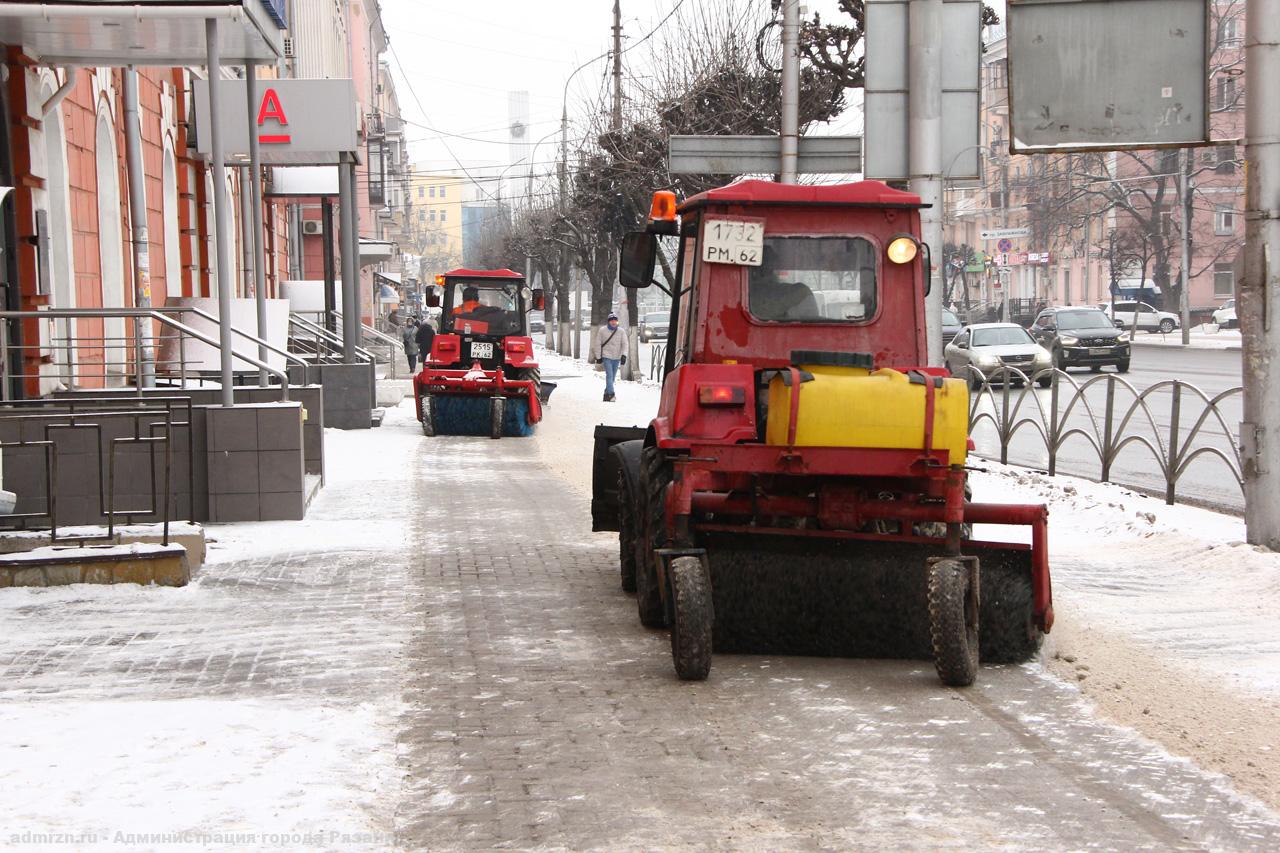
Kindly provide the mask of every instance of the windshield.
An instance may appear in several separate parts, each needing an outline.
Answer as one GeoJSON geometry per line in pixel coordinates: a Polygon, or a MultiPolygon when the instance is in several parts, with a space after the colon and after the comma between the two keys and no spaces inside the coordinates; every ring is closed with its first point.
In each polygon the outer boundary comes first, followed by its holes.
{"type": "Polygon", "coordinates": [[[1027,331],[1019,327],[1012,326],[983,329],[974,329],[972,336],[972,347],[986,346],[1011,345],[1035,343],[1027,331]]]}
{"type": "Polygon", "coordinates": [[[876,280],[877,253],[871,241],[856,237],[766,237],[762,266],[749,268],[748,308],[753,316],[762,320],[787,321],[862,322],[872,319],[876,310],[877,289],[876,280]]]}
{"type": "Polygon", "coordinates": [[[660,313],[651,313],[644,315],[643,322],[650,325],[661,324],[669,322],[669,312],[664,312],[660,313]]]}
{"type": "Polygon", "coordinates": [[[1079,310],[1077,311],[1061,311],[1056,316],[1058,330],[1106,328],[1113,328],[1113,324],[1101,310],[1079,310]]]}
{"type": "Polygon", "coordinates": [[[483,283],[462,281],[449,283],[446,288],[441,332],[501,336],[523,334],[523,315],[520,296],[521,284],[515,283],[495,285],[490,280],[483,283]]]}
{"type": "Polygon", "coordinates": [[[942,324],[945,326],[957,326],[961,324],[958,318],[951,310],[943,308],[942,311],[942,324]]]}

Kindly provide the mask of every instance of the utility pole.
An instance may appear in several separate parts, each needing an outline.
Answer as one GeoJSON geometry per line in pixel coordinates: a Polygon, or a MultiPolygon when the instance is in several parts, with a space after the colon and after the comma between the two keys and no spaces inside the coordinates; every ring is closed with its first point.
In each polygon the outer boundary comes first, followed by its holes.
{"type": "MultiPolygon", "coordinates": [[[[622,130],[622,83],[621,38],[622,30],[620,0],[614,0],[613,9],[613,43],[612,48],[613,70],[613,95],[611,125],[611,130],[616,134],[622,130]]],[[[633,289],[626,292],[627,308],[627,327],[628,355],[623,378],[634,381],[639,375],[638,327],[639,323],[638,291],[633,289]]]]}
{"type": "MultiPolygon", "coordinates": [[[[561,151],[558,169],[559,187],[559,209],[562,220],[567,214],[567,104],[562,110],[561,133],[561,151]]],[[[581,307],[581,292],[575,287],[575,308],[568,332],[561,335],[561,352],[571,352],[574,358],[580,358],[580,335],[577,327],[580,323],[581,307]]],[[[567,283],[570,269],[568,247],[561,241],[560,246],[560,264],[561,282],[567,283]]]]}
{"type": "Polygon", "coordinates": [[[1184,149],[1182,153],[1183,168],[1180,177],[1180,190],[1182,206],[1181,263],[1180,290],[1179,307],[1182,345],[1190,345],[1190,322],[1189,299],[1191,255],[1191,235],[1194,215],[1192,201],[1194,190],[1194,181],[1192,175],[1194,154],[1193,149],[1184,149]]]}
{"type": "Polygon", "coordinates": [[[799,0],[783,0],[782,50],[780,167],[779,180],[784,183],[795,183],[797,179],[799,126],[798,117],[799,83],[799,55],[798,51],[799,21],[799,0]]]}
{"type": "Polygon", "coordinates": [[[934,284],[925,304],[927,346],[929,364],[936,366],[942,363],[941,325],[942,291],[939,265],[943,241],[941,217],[942,195],[941,109],[943,32],[942,27],[942,0],[910,0],[908,7],[908,111],[909,189],[920,197],[925,206],[920,212],[923,242],[932,250],[920,261],[929,264],[928,275],[934,284]]]}
{"type": "Polygon", "coordinates": [[[1280,309],[1280,110],[1274,108],[1280,96],[1280,0],[1246,0],[1245,56],[1249,95],[1247,103],[1245,142],[1246,173],[1244,275],[1238,285],[1237,307],[1242,333],[1243,419],[1240,430],[1240,446],[1245,490],[1247,539],[1251,543],[1280,551],[1280,442],[1267,428],[1280,432],[1280,334],[1280,325],[1272,321],[1280,309]]]}

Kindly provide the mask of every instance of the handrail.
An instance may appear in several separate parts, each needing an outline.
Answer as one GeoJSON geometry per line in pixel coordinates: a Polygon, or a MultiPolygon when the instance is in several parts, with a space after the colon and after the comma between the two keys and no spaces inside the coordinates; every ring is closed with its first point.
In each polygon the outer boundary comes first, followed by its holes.
{"type": "MultiPolygon", "coordinates": [[[[290,323],[303,326],[308,331],[320,335],[322,339],[334,345],[336,351],[340,351],[342,346],[342,338],[323,326],[307,319],[298,313],[290,313],[290,323]]],[[[357,345],[356,351],[358,355],[372,363],[376,362],[375,354],[357,345]]]]}
{"type": "MultiPolygon", "coordinates": [[[[44,319],[119,318],[150,319],[175,330],[181,335],[187,335],[217,349],[221,349],[219,341],[153,308],[78,308],[74,309],[0,310],[0,319],[44,319]]],[[[288,401],[289,380],[287,374],[252,356],[243,354],[232,347],[232,356],[278,378],[281,385],[281,401],[288,401]]],[[[4,369],[8,372],[7,361],[4,369]]],[[[185,376],[185,363],[183,370],[185,376]]]]}
{"type": "MultiPolygon", "coordinates": [[[[287,360],[307,367],[307,362],[298,356],[283,349],[279,348],[267,341],[231,325],[231,331],[255,344],[283,357],[287,360]]],[[[174,313],[178,314],[193,313],[209,321],[215,325],[219,324],[219,318],[197,307],[191,306],[163,306],[150,309],[162,313],[174,313]]]]}

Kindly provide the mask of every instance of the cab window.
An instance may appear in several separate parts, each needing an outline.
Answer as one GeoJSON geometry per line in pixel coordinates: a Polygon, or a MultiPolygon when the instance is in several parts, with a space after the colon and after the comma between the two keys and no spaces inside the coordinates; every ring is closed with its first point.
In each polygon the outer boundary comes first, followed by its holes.
{"type": "Polygon", "coordinates": [[[877,250],[869,240],[859,237],[765,237],[762,263],[760,267],[748,267],[748,310],[758,320],[790,322],[834,322],[863,323],[875,317],[877,303],[877,250]]]}
{"type": "Polygon", "coordinates": [[[681,289],[678,295],[680,300],[673,366],[678,366],[688,361],[693,348],[694,330],[690,318],[695,309],[693,304],[696,300],[695,285],[696,272],[698,265],[697,239],[693,236],[684,236],[683,240],[682,267],[680,271],[677,286],[681,289]]]}

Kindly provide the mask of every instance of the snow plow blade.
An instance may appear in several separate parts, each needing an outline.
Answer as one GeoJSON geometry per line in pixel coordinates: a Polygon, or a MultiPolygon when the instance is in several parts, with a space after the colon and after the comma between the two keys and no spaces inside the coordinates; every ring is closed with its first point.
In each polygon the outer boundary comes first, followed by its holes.
{"type": "MultiPolygon", "coordinates": [[[[749,536],[716,536],[707,541],[715,617],[713,641],[716,652],[882,658],[930,659],[932,655],[927,604],[927,558],[938,554],[940,543],[897,541],[882,536],[863,539],[825,539],[771,535],[749,536]]],[[[1035,656],[1044,635],[1033,626],[1031,582],[1032,555],[1027,546],[965,541],[962,551],[980,560],[980,660],[990,663],[1025,661],[1035,656]]]]}

